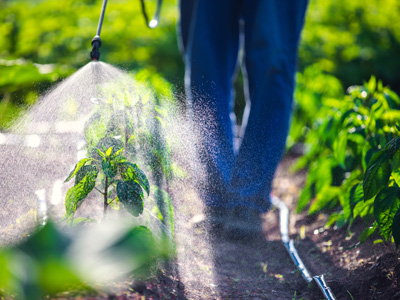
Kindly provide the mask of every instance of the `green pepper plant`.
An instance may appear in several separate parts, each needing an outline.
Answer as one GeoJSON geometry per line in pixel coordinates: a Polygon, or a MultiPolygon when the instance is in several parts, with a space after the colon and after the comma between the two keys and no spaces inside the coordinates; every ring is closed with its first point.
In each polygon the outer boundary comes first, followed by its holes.
{"type": "Polygon", "coordinates": [[[349,94],[342,99],[328,99],[316,115],[314,123],[304,138],[307,149],[305,155],[298,160],[295,169],[307,168],[308,173],[305,185],[299,198],[297,212],[301,211],[308,207],[308,213],[312,214],[324,211],[329,213],[328,226],[334,223],[338,226],[351,225],[358,216],[364,221],[366,227],[359,240],[364,241],[379,227],[382,235],[387,239],[390,235],[394,216],[397,210],[397,201],[395,196],[397,167],[397,139],[399,135],[396,124],[400,122],[400,100],[398,96],[381,82],[372,77],[369,81],[362,86],[353,86],[348,89],[349,94]]]}
{"type": "Polygon", "coordinates": [[[103,196],[104,212],[104,217],[106,216],[107,210],[111,203],[118,200],[131,215],[138,216],[143,212],[143,200],[144,196],[143,189],[148,195],[150,191],[149,182],[144,172],[140,169],[138,165],[128,161],[122,154],[124,149],[121,142],[115,138],[107,137],[100,140],[98,144],[92,151],[90,156],[79,161],[66,179],[68,181],[75,177],[75,185],[68,190],[65,201],[66,215],[69,223],[73,222],[74,215],[78,207],[88,196],[95,188],[103,196]],[[96,180],[100,172],[103,176],[103,180],[100,190],[96,185],[96,180]]]}
{"type": "Polygon", "coordinates": [[[135,75],[135,78],[102,87],[101,96],[91,116],[85,124],[84,133],[86,141],[86,148],[90,156],[82,160],[71,173],[68,180],[77,173],[75,186],[85,177],[80,174],[88,175],[81,187],[73,188],[68,195],[75,201],[68,201],[71,206],[66,208],[70,216],[76,209],[91,190],[97,189],[103,197],[104,211],[105,215],[109,206],[117,208],[122,204],[133,215],[140,214],[143,209],[143,190],[149,195],[148,200],[151,212],[167,225],[172,233],[174,228],[173,213],[173,207],[168,193],[165,189],[169,180],[173,178],[177,170],[183,173],[179,167],[171,159],[171,148],[163,127],[168,114],[165,102],[171,101],[172,91],[167,81],[144,70],[135,75]],[[139,165],[144,166],[154,183],[151,188],[151,194],[149,181],[139,165]],[[92,187],[97,176],[99,185],[92,187]],[[149,89],[149,85],[141,82],[150,82],[153,88],[149,89]],[[134,201],[128,203],[129,198],[134,201]],[[127,178],[127,174],[132,178],[127,178]],[[83,167],[82,171],[78,170],[83,167]]]}

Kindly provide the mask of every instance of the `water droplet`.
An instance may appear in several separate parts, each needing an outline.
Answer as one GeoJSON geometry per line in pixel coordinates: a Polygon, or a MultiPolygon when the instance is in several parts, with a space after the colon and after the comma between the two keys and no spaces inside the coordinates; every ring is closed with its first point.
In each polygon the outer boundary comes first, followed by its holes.
{"type": "Polygon", "coordinates": [[[27,147],[36,148],[40,146],[41,140],[40,136],[36,135],[27,135],[25,139],[25,143],[27,147]]]}

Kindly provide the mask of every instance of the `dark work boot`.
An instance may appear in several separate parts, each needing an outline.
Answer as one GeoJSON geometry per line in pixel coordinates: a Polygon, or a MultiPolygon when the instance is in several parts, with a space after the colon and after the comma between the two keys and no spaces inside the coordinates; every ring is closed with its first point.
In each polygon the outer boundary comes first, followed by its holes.
{"type": "Polygon", "coordinates": [[[221,206],[208,206],[210,207],[206,207],[205,215],[206,215],[207,222],[210,227],[210,232],[213,233],[221,233],[223,229],[228,217],[227,212],[228,212],[226,208],[221,206]]]}
{"type": "Polygon", "coordinates": [[[263,237],[262,224],[262,220],[260,212],[250,208],[246,207],[235,207],[230,210],[227,219],[224,226],[224,230],[228,238],[232,240],[239,241],[253,241],[256,239],[263,237]]]}

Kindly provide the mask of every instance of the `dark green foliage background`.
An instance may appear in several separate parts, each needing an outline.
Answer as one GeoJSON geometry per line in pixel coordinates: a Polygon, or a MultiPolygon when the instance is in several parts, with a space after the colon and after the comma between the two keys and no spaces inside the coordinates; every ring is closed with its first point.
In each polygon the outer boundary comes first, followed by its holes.
{"type": "MultiPolygon", "coordinates": [[[[101,8],[102,0],[86,0],[82,1],[66,0],[17,0],[13,1],[0,1],[0,128],[7,127],[24,106],[33,104],[40,93],[88,62],[91,49],[91,40],[95,34],[101,8]]],[[[103,43],[101,49],[101,60],[129,70],[149,69],[150,73],[158,73],[171,82],[183,81],[183,65],[178,48],[175,29],[177,10],[175,1],[167,0],[163,1],[161,24],[157,29],[153,30],[146,27],[141,11],[139,0],[119,0],[108,2],[104,23],[101,34],[103,43]]],[[[146,1],[150,15],[154,10],[156,1],[146,1]]]]}
{"type": "MultiPolygon", "coordinates": [[[[33,104],[41,92],[89,61],[90,42],[96,31],[102,0],[2,0],[0,4],[0,128],[3,128],[12,121],[24,106],[33,104]]],[[[306,66],[313,64],[320,70],[334,75],[340,79],[344,88],[368,80],[371,74],[383,80],[384,85],[388,84],[396,91],[400,91],[400,80],[397,74],[400,64],[400,23],[398,19],[400,12],[400,2],[396,0],[345,1],[341,0],[311,0],[308,11],[299,54],[299,68],[301,73],[306,66]]],[[[177,0],[163,0],[160,26],[154,31],[146,28],[140,9],[140,0],[115,0],[108,2],[105,19],[101,35],[103,42],[101,50],[101,60],[131,70],[147,68],[154,73],[158,73],[177,86],[178,91],[182,91],[183,74],[184,66],[179,52],[176,34],[176,25],[178,18],[177,0]]],[[[154,9],[156,0],[145,0],[150,14],[154,9]]],[[[239,98],[236,111],[240,112],[244,101],[239,98]]]]}

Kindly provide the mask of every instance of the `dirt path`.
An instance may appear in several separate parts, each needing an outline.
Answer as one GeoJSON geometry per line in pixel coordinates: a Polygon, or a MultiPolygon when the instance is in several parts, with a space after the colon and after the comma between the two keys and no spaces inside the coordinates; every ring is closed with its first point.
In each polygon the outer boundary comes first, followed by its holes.
{"type": "MultiPolygon", "coordinates": [[[[176,205],[176,238],[178,246],[177,260],[170,269],[151,282],[142,293],[149,299],[301,299],[317,299],[321,296],[317,291],[310,289],[289,257],[280,239],[278,211],[273,209],[263,216],[263,226],[264,234],[254,241],[234,242],[222,237],[211,237],[205,228],[200,229],[193,226],[193,219],[201,217],[202,207],[196,195],[174,195],[185,198],[185,204],[176,205]],[[188,201],[193,203],[188,205],[188,201]]],[[[294,186],[301,184],[301,174],[296,180],[287,181],[287,165],[282,164],[276,180],[276,185],[281,187],[287,185],[283,195],[279,189],[275,189],[276,194],[282,198],[291,207],[296,196],[292,199],[288,195],[292,195],[300,189],[294,186]]]]}
{"type": "MultiPolygon", "coordinates": [[[[146,288],[136,295],[139,299],[144,295],[146,299],[322,299],[322,294],[315,286],[307,285],[290,259],[280,240],[277,210],[272,210],[265,215],[263,226],[265,233],[259,240],[251,243],[235,243],[222,238],[211,239],[205,231],[192,228],[190,219],[195,212],[202,211],[200,206],[191,205],[190,211],[178,211],[187,208],[188,204],[177,207],[177,214],[186,216],[177,219],[178,258],[169,271],[162,274],[148,284],[146,288]]],[[[334,227],[328,229],[324,227],[328,216],[322,214],[318,216],[308,216],[304,213],[297,215],[291,212],[290,232],[301,257],[312,275],[325,274],[327,282],[338,299],[400,299],[400,262],[394,247],[383,244],[373,245],[373,239],[357,247],[358,238],[363,226],[357,222],[351,229],[345,228],[338,229],[334,227]]],[[[293,163],[293,158],[284,160],[278,171],[274,186],[274,192],[293,212],[302,185],[305,179],[305,174],[291,174],[288,170],[293,163]]],[[[131,294],[129,299],[134,299],[135,295],[131,294]]]]}

